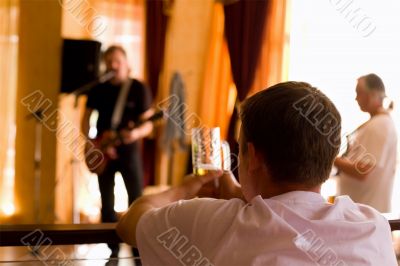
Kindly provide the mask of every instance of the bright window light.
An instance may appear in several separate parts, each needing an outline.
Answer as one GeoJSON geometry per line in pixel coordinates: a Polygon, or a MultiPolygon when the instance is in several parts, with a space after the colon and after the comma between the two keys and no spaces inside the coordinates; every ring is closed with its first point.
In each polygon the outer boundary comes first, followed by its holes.
{"type": "MultiPolygon", "coordinates": [[[[400,7],[400,1],[396,0],[375,1],[371,0],[344,0],[338,1],[322,0],[292,0],[290,34],[289,80],[297,80],[306,81],[317,87],[331,98],[341,113],[343,122],[342,127],[344,133],[350,133],[361,124],[368,119],[368,114],[361,112],[355,100],[355,87],[357,78],[366,74],[375,73],[383,79],[388,97],[394,100],[395,108],[392,115],[399,133],[400,109],[400,80],[399,76],[400,64],[400,18],[398,14],[400,7]]],[[[393,194],[393,211],[398,213],[400,209],[400,185],[399,178],[400,168],[399,166],[393,194]]]]}
{"type": "Polygon", "coordinates": [[[128,197],[124,182],[122,176],[120,172],[115,173],[115,180],[114,193],[115,197],[114,210],[117,212],[123,212],[127,210],[129,206],[128,205],[128,197]]]}

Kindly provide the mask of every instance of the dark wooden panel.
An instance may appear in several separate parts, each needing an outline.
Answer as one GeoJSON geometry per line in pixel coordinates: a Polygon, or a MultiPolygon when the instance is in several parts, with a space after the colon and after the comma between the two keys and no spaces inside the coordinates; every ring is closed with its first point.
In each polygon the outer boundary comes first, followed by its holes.
{"type": "Polygon", "coordinates": [[[56,224],[42,225],[38,224],[20,225],[0,225],[0,246],[25,246],[29,245],[33,246],[38,245],[46,245],[50,244],[55,245],[83,244],[98,243],[118,243],[122,242],[116,233],[115,229],[116,223],[104,223],[102,224],[66,224],[60,225],[56,224]]]}
{"type": "Polygon", "coordinates": [[[393,220],[389,220],[390,226],[392,231],[399,230],[400,230],[400,219],[395,219],[393,220]]]}
{"type": "MultiPolygon", "coordinates": [[[[57,245],[83,244],[98,243],[122,243],[115,230],[116,223],[104,223],[102,224],[70,224],[58,225],[54,224],[48,225],[37,225],[33,224],[25,225],[0,225],[0,246],[24,246],[57,245]]],[[[389,220],[391,231],[400,230],[400,219],[389,220]]]]}

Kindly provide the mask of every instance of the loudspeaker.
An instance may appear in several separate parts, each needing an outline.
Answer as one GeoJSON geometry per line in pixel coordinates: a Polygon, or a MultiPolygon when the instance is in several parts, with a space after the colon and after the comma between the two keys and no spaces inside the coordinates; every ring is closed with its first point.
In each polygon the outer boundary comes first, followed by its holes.
{"type": "Polygon", "coordinates": [[[62,62],[62,70],[61,93],[69,93],[90,82],[98,78],[101,49],[101,43],[97,41],[87,40],[82,40],[64,39],[63,43],[62,62]]]}

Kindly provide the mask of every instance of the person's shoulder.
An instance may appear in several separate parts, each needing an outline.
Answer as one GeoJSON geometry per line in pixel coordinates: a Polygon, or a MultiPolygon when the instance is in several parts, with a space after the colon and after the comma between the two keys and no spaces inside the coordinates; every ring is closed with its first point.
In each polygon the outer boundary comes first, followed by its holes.
{"type": "Polygon", "coordinates": [[[130,94],[136,95],[137,96],[142,95],[141,97],[143,97],[143,95],[146,95],[150,93],[151,93],[149,88],[146,83],[138,79],[132,78],[131,79],[130,94]]]}
{"type": "Polygon", "coordinates": [[[351,221],[368,221],[375,222],[381,224],[388,224],[388,222],[384,216],[380,212],[374,208],[368,205],[354,202],[350,197],[345,195],[346,196],[340,196],[336,197],[335,201],[335,205],[340,209],[343,214],[344,219],[351,221]]]}
{"type": "Polygon", "coordinates": [[[391,115],[386,113],[384,114],[379,114],[375,116],[373,116],[370,120],[370,124],[373,125],[379,126],[384,125],[394,125],[394,122],[391,115]]]}
{"type": "Polygon", "coordinates": [[[134,88],[146,88],[146,86],[144,82],[138,79],[134,78],[130,78],[131,82],[131,87],[134,88]]]}
{"type": "Polygon", "coordinates": [[[207,198],[193,198],[195,199],[186,200],[182,200],[178,201],[175,203],[175,207],[199,209],[204,208],[209,210],[211,209],[224,208],[238,208],[242,207],[247,204],[242,200],[240,199],[233,199],[227,200],[223,199],[207,198]]]}
{"type": "Polygon", "coordinates": [[[196,198],[188,200],[180,200],[170,204],[161,208],[156,208],[149,211],[143,215],[150,216],[156,216],[168,213],[176,212],[189,213],[195,212],[198,213],[204,212],[211,213],[218,211],[220,209],[226,210],[226,211],[230,210],[234,211],[239,209],[246,205],[244,201],[240,199],[230,199],[230,200],[210,198],[196,198]]]}
{"type": "Polygon", "coordinates": [[[196,199],[184,200],[180,200],[172,203],[160,208],[154,208],[144,213],[139,220],[138,224],[138,228],[144,229],[145,228],[151,227],[158,223],[160,226],[160,221],[168,221],[168,224],[174,222],[179,224],[185,221],[190,221],[194,219],[198,221],[209,221],[215,219],[222,222],[222,220],[229,221],[235,217],[240,211],[240,210],[246,203],[239,199],[234,199],[228,200],[209,198],[194,198],[196,199]]]}
{"type": "MultiPolygon", "coordinates": [[[[349,196],[340,196],[335,198],[335,202],[333,208],[335,208],[336,217],[331,224],[335,231],[342,232],[342,234],[335,235],[336,241],[340,240],[340,242],[349,245],[355,244],[358,245],[360,250],[370,250],[371,252],[364,254],[363,258],[372,263],[371,265],[394,265],[394,253],[392,247],[391,229],[388,221],[379,211],[372,207],[361,203],[355,203],[349,196]]],[[[344,248],[342,252],[347,252],[344,248]]]]}
{"type": "Polygon", "coordinates": [[[395,126],[394,122],[392,118],[389,114],[380,114],[371,118],[366,124],[364,131],[370,132],[374,132],[376,134],[380,135],[384,135],[389,132],[394,132],[395,130],[395,126]]]}

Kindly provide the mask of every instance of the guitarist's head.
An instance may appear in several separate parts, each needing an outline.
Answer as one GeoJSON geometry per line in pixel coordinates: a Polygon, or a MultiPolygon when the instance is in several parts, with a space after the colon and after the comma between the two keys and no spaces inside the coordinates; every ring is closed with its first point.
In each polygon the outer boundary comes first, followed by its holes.
{"type": "Polygon", "coordinates": [[[129,77],[130,68],[128,64],[126,52],[121,46],[112,45],[114,46],[110,46],[104,53],[104,56],[103,56],[106,67],[107,72],[111,71],[115,71],[115,76],[110,80],[111,84],[115,85],[119,85],[126,81],[129,77]]]}

